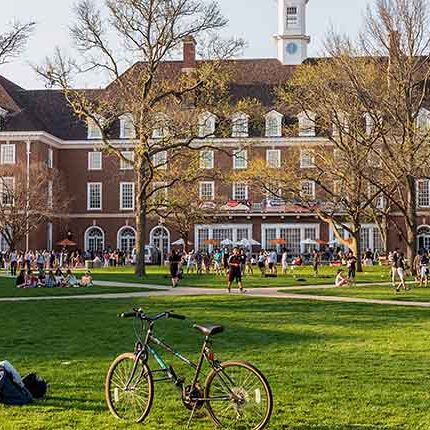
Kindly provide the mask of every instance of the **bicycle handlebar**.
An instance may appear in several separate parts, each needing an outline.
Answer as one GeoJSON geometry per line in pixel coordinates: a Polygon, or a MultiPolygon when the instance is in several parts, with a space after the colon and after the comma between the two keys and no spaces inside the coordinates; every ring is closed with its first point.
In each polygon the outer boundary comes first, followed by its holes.
{"type": "Polygon", "coordinates": [[[133,309],[133,311],[125,312],[118,315],[119,317],[124,318],[138,318],[145,321],[154,322],[160,319],[165,318],[172,318],[181,320],[185,320],[186,318],[185,316],[173,313],[173,311],[169,311],[163,312],[151,317],[151,316],[146,315],[142,309],[133,309]]]}

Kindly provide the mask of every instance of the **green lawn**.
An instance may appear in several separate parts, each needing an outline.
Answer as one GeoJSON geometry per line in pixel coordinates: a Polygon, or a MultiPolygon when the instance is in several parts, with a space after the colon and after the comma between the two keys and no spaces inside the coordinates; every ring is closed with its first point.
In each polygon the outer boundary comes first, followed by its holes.
{"type": "Polygon", "coordinates": [[[352,287],[333,288],[320,290],[316,289],[296,290],[295,289],[294,294],[300,294],[326,296],[334,296],[360,298],[384,300],[418,301],[430,302],[430,288],[415,287],[415,284],[408,284],[410,291],[401,290],[400,292],[396,292],[391,285],[378,286],[352,287]]]}
{"type": "MultiPolygon", "coordinates": [[[[109,364],[117,354],[131,349],[134,341],[131,320],[118,320],[116,314],[138,304],[153,312],[172,309],[189,316],[189,321],[170,320],[159,323],[159,333],[186,354],[196,358],[201,338],[191,327],[192,321],[222,323],[227,331],[215,338],[215,349],[221,359],[243,359],[254,362],[268,377],[274,391],[275,407],[270,429],[313,430],[428,430],[430,421],[430,376],[430,315],[427,309],[385,307],[368,305],[258,299],[241,296],[222,297],[155,298],[136,300],[106,300],[0,303],[0,311],[3,335],[0,350],[0,357],[10,359],[23,373],[36,370],[50,381],[49,398],[44,402],[21,408],[0,407],[0,426],[1,430],[116,429],[134,429],[167,430],[184,428],[189,414],[183,409],[173,386],[156,384],[156,397],[148,422],[142,426],[123,426],[110,416],[103,399],[103,382],[109,364]]],[[[207,418],[200,418],[191,428],[199,430],[209,430],[214,427],[207,418]]],[[[178,374],[190,377],[180,366],[175,367],[178,374]]]]}
{"type": "Polygon", "coordinates": [[[60,296],[75,295],[98,294],[137,292],[148,291],[151,289],[130,287],[107,287],[97,286],[85,288],[15,288],[15,280],[10,278],[0,278],[0,297],[23,297],[46,296],[60,296]]]}
{"type": "MultiPolygon", "coordinates": [[[[284,287],[302,285],[312,285],[333,284],[338,269],[333,267],[323,266],[320,270],[319,276],[315,278],[311,267],[307,266],[301,268],[289,269],[288,274],[284,275],[280,273],[277,278],[267,278],[261,277],[257,268],[254,269],[254,275],[244,275],[244,283],[247,288],[264,287],[284,287]]],[[[167,268],[162,268],[155,266],[148,266],[147,271],[147,275],[142,279],[135,278],[132,267],[109,268],[97,269],[92,270],[94,279],[105,281],[128,282],[137,282],[156,285],[170,285],[170,279],[167,268]]],[[[180,281],[180,286],[211,288],[225,288],[226,284],[226,280],[225,276],[219,276],[212,274],[204,274],[198,275],[194,273],[184,274],[184,279],[180,281]]],[[[370,282],[383,282],[389,280],[390,268],[386,267],[375,266],[373,267],[366,267],[364,272],[357,274],[357,283],[370,282]]]]}

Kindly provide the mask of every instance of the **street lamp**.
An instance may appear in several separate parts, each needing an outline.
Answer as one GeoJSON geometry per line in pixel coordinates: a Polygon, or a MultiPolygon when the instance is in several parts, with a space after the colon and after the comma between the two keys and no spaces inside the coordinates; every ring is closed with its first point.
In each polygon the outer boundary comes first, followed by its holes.
{"type": "Polygon", "coordinates": [[[164,218],[160,216],[158,225],[160,230],[159,240],[160,242],[160,252],[161,260],[160,264],[163,268],[164,264],[164,218]]]}

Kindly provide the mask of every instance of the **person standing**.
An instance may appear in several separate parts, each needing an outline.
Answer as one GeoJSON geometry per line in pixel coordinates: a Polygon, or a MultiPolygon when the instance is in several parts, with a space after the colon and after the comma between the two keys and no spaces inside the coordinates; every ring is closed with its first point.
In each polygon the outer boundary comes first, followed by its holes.
{"type": "Polygon", "coordinates": [[[12,250],[10,254],[10,264],[11,276],[16,276],[17,272],[18,258],[16,250],[12,250]]]}
{"type": "Polygon", "coordinates": [[[424,286],[423,285],[427,288],[428,284],[428,277],[430,260],[427,252],[425,251],[421,257],[420,262],[420,287],[424,286]]]}
{"type": "Polygon", "coordinates": [[[287,257],[288,259],[288,254],[286,249],[284,247],[281,258],[282,272],[283,274],[287,274],[288,266],[287,257]]]}
{"type": "Polygon", "coordinates": [[[320,256],[319,252],[315,249],[314,248],[312,255],[312,261],[314,274],[314,278],[318,276],[319,267],[320,263],[320,256]]]}
{"type": "Polygon", "coordinates": [[[397,268],[397,261],[399,257],[399,250],[397,247],[393,253],[392,252],[391,259],[391,271],[392,285],[394,288],[396,284],[397,268]]]}
{"type": "Polygon", "coordinates": [[[357,258],[356,258],[351,250],[348,254],[347,260],[348,274],[348,278],[350,281],[351,285],[355,285],[356,268],[357,262],[357,258]]]}
{"type": "Polygon", "coordinates": [[[242,282],[241,263],[241,258],[238,247],[233,249],[233,254],[229,256],[228,263],[229,270],[228,275],[228,285],[227,289],[230,294],[231,291],[231,287],[234,280],[237,282],[240,292],[243,293],[245,292],[242,282]]]}
{"type": "Polygon", "coordinates": [[[172,285],[172,289],[173,288],[177,287],[179,281],[180,265],[182,259],[178,252],[175,250],[173,250],[171,256],[169,257],[170,271],[172,285]]]}
{"type": "Polygon", "coordinates": [[[408,290],[405,283],[405,269],[406,265],[405,263],[404,254],[400,253],[398,256],[396,264],[396,271],[399,278],[399,282],[397,286],[396,287],[396,292],[399,292],[402,287],[404,290],[408,290]]]}

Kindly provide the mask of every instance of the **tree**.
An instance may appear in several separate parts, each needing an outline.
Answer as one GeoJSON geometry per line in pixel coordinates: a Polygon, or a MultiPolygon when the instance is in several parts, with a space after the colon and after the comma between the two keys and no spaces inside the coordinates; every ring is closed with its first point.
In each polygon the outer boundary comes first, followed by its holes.
{"type": "Polygon", "coordinates": [[[47,170],[43,163],[31,165],[28,171],[24,162],[16,165],[2,165],[0,171],[0,234],[4,239],[10,249],[16,249],[29,234],[45,223],[62,216],[67,210],[69,202],[65,196],[58,172],[53,169],[47,170]]]}
{"type": "Polygon", "coordinates": [[[12,59],[19,55],[24,49],[26,45],[29,38],[34,30],[35,26],[35,22],[31,22],[23,23],[16,22],[11,24],[9,29],[4,32],[5,33],[0,33],[0,65],[4,64],[8,62],[12,59]]]}
{"type": "MultiPolygon", "coordinates": [[[[134,147],[132,160],[124,160],[132,164],[136,177],[136,204],[137,254],[136,275],[141,276],[145,275],[144,250],[149,198],[154,191],[154,183],[159,190],[161,182],[155,178],[161,169],[166,168],[170,171],[170,164],[184,158],[184,149],[199,149],[205,147],[205,138],[222,133],[226,122],[222,119],[230,119],[231,113],[228,92],[229,72],[223,61],[237,54],[244,42],[238,40],[221,41],[215,34],[226,26],[227,21],[222,17],[217,3],[192,0],[105,0],[103,10],[97,8],[96,4],[89,0],[82,0],[76,8],[76,22],[72,29],[72,35],[81,56],[80,63],[64,58],[58,49],[55,56],[36,70],[50,83],[60,87],[75,113],[81,118],[92,123],[99,129],[104,150],[124,159],[121,149],[111,138],[111,127],[119,117],[126,118],[134,147]],[[112,83],[102,91],[81,91],[73,89],[73,79],[88,72],[104,73],[112,83]],[[183,70],[174,63],[164,63],[183,43],[187,44],[188,59],[183,70]],[[205,60],[196,64],[193,56],[196,38],[202,41],[201,45],[205,48],[201,54],[205,60]],[[117,37],[115,42],[109,43],[109,37],[113,32],[117,37]],[[208,119],[204,116],[207,111],[214,115],[208,119]],[[216,119],[216,132],[211,126],[216,119]],[[122,74],[123,66],[131,66],[122,74]]],[[[170,187],[180,180],[181,174],[165,182],[165,187],[170,187]]]]}

